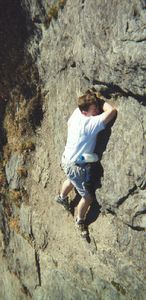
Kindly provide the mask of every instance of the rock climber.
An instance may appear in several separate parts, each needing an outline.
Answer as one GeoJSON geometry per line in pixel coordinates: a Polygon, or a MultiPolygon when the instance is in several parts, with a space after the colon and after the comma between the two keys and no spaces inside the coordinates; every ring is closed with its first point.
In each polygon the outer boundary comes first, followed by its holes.
{"type": "Polygon", "coordinates": [[[86,157],[93,155],[96,143],[97,134],[104,129],[109,122],[115,117],[117,112],[115,107],[104,101],[99,95],[95,89],[90,89],[83,95],[78,98],[77,103],[78,107],[74,111],[68,121],[68,130],[67,141],[64,152],[62,158],[62,167],[67,177],[63,184],[59,195],[57,196],[56,201],[61,204],[68,209],[69,207],[68,195],[74,186],[81,197],[81,199],[77,207],[77,213],[75,225],[78,230],[79,230],[82,237],[86,236],[87,232],[87,227],[85,222],[85,218],[88,210],[93,200],[93,196],[91,192],[87,183],[87,178],[89,170],[89,164],[88,159],[84,161],[84,154],[90,154],[86,157]]]}

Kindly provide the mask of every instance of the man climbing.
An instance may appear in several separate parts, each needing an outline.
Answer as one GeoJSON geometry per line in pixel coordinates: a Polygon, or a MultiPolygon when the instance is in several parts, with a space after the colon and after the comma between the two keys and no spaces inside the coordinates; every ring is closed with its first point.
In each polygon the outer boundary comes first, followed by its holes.
{"type": "Polygon", "coordinates": [[[88,90],[83,96],[79,97],[77,102],[78,106],[75,110],[71,116],[68,121],[68,132],[67,141],[64,152],[62,158],[62,166],[67,178],[64,182],[62,186],[60,194],[57,198],[56,201],[61,204],[68,209],[69,208],[68,197],[69,192],[75,187],[81,197],[81,199],[78,205],[77,209],[76,226],[79,230],[82,237],[87,236],[87,228],[85,222],[86,214],[93,200],[93,196],[87,182],[89,167],[88,159],[84,161],[83,159],[85,154],[85,156],[91,156],[94,152],[95,147],[96,143],[97,134],[106,127],[106,124],[110,122],[116,115],[116,109],[106,102],[100,98],[95,90],[88,90]]]}

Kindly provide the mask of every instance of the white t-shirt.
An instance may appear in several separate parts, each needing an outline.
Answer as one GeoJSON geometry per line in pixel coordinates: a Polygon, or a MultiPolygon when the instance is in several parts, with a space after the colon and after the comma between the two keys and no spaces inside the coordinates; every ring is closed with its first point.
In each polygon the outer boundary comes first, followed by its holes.
{"type": "Polygon", "coordinates": [[[105,128],[105,126],[103,122],[103,114],[88,117],[82,114],[78,107],[77,107],[71,116],[68,121],[68,130],[67,141],[63,155],[65,161],[69,161],[74,162],[84,153],[93,153],[96,145],[96,138],[98,133],[105,128]]]}

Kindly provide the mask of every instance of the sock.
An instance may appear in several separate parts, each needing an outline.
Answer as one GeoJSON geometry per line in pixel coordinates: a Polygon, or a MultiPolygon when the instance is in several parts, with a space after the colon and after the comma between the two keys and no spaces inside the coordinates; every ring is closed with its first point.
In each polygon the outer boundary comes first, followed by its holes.
{"type": "Polygon", "coordinates": [[[84,219],[82,219],[78,217],[76,219],[77,224],[79,221],[83,221],[84,223],[84,219]]]}
{"type": "Polygon", "coordinates": [[[62,200],[66,199],[67,197],[68,196],[63,196],[60,192],[60,196],[62,200]]]}

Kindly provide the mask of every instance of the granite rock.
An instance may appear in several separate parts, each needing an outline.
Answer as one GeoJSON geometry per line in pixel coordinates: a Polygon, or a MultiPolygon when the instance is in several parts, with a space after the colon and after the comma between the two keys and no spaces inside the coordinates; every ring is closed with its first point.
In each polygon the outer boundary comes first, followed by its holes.
{"type": "MultiPolygon", "coordinates": [[[[0,194],[2,199],[0,208],[1,216],[1,232],[0,236],[1,264],[0,281],[2,286],[0,297],[7,300],[12,298],[40,300],[49,299],[78,299],[125,300],[146,299],[145,279],[146,249],[145,245],[146,215],[145,139],[146,135],[145,64],[144,55],[146,47],[145,14],[145,1],[141,0],[106,1],[97,0],[85,1],[73,0],[62,1],[14,0],[12,6],[9,0],[5,0],[2,7],[7,9],[7,14],[2,14],[6,9],[1,10],[1,22],[8,40],[0,33],[0,37],[4,46],[0,48],[0,61],[3,62],[0,74],[2,81],[1,85],[2,103],[5,103],[5,109],[0,110],[3,120],[8,113],[15,117],[15,104],[10,112],[11,96],[18,85],[20,94],[19,102],[23,99],[24,106],[31,105],[36,98],[39,109],[34,111],[36,115],[27,119],[29,130],[25,132],[25,138],[29,136],[32,124],[31,138],[35,134],[35,148],[33,152],[25,153],[25,160],[13,150],[6,165],[7,188],[25,190],[29,198],[27,204],[24,199],[18,208],[9,212],[4,196],[4,190],[0,194]],[[66,140],[67,120],[75,107],[77,97],[91,86],[99,90],[107,102],[112,103],[118,110],[117,118],[98,136],[96,149],[101,161],[95,166],[94,175],[94,182],[96,190],[96,197],[101,207],[102,215],[97,202],[93,204],[87,215],[90,237],[89,243],[80,239],[74,229],[74,218],[53,201],[65,176],[60,167],[60,161],[66,140]],[[20,164],[28,165],[28,176],[24,179],[18,177],[17,169],[20,164]],[[50,10],[53,6],[52,14],[50,18],[50,10]],[[13,34],[9,35],[10,27],[13,34]],[[14,32],[18,27],[17,36],[14,32]]],[[[6,129],[6,136],[5,143],[10,144],[10,130],[6,129]]],[[[76,193],[72,192],[71,197],[75,197],[76,193]]]]}

